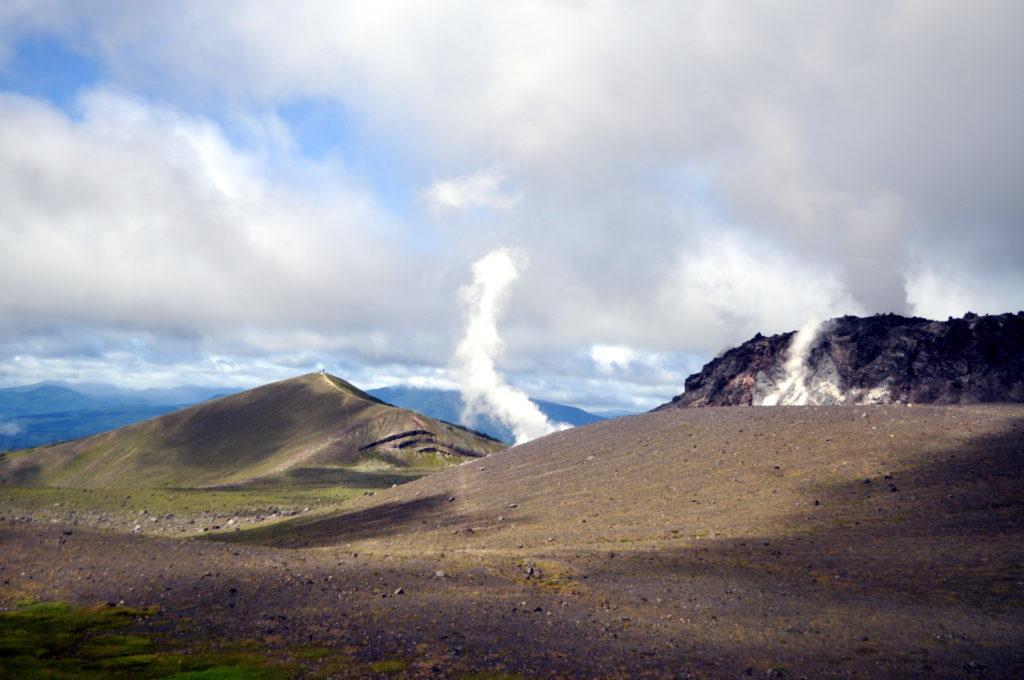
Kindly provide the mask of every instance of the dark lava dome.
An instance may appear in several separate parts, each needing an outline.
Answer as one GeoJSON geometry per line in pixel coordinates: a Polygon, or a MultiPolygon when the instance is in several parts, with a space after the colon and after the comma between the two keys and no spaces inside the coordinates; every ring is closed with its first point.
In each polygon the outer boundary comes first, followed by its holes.
{"type": "Polygon", "coordinates": [[[1024,312],[981,316],[973,314],[943,322],[890,314],[867,317],[843,316],[824,323],[807,333],[806,355],[794,362],[792,356],[798,331],[766,337],[760,334],[719,356],[685,381],[685,392],[660,408],[701,406],[756,405],[771,403],[784,391],[792,372],[786,369],[796,364],[802,394],[777,401],[782,404],[953,403],[1024,402],[1024,312]]]}

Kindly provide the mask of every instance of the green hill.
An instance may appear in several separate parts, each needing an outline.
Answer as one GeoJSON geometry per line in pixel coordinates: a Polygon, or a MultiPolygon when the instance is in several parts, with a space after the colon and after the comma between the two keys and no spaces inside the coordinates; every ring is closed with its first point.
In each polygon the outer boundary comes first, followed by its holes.
{"type": "Polygon", "coordinates": [[[130,488],[162,486],[198,487],[237,484],[308,468],[342,468],[371,469],[413,467],[439,467],[499,450],[505,446],[464,429],[386,404],[338,378],[324,374],[307,374],[201,404],[137,424],[71,442],[4,455],[0,463],[0,478],[9,483],[77,487],[107,487],[130,488]]]}

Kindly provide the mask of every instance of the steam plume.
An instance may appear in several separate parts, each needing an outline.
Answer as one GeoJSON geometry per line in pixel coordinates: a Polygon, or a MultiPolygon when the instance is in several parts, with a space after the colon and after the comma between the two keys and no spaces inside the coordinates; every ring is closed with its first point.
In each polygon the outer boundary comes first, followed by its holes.
{"type": "Polygon", "coordinates": [[[511,251],[503,248],[489,253],[473,265],[473,283],[462,290],[463,300],[467,307],[467,325],[465,335],[457,347],[452,363],[460,384],[460,390],[466,406],[462,417],[467,423],[474,415],[485,413],[498,419],[513,430],[516,445],[570,426],[560,423],[552,423],[524,393],[508,385],[496,371],[494,360],[504,350],[504,344],[496,330],[497,319],[505,300],[508,287],[519,276],[511,251]]]}
{"type": "Polygon", "coordinates": [[[785,372],[784,378],[776,386],[774,390],[763,398],[761,405],[767,406],[782,405],[804,405],[808,404],[809,394],[807,383],[808,373],[807,360],[813,345],[822,327],[822,322],[815,318],[811,318],[795,334],[787,351],[783,368],[785,372]]]}

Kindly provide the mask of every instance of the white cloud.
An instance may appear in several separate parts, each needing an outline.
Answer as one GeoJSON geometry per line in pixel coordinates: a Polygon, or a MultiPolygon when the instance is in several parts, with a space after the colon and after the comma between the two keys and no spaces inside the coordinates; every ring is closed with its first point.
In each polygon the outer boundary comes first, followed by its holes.
{"type": "Polygon", "coordinates": [[[628,347],[623,346],[603,345],[599,344],[593,346],[590,351],[590,355],[599,370],[604,373],[611,373],[617,368],[627,368],[637,357],[636,351],[628,347]]]}
{"type": "Polygon", "coordinates": [[[720,349],[746,339],[755,332],[776,333],[799,328],[809,317],[826,318],[863,311],[844,288],[838,275],[824,263],[808,262],[785,253],[764,242],[726,232],[710,231],[689,250],[678,254],[676,270],[657,294],[667,325],[682,336],[691,328],[704,329],[703,342],[720,349]]]}
{"type": "Polygon", "coordinates": [[[503,189],[506,178],[504,174],[492,169],[484,169],[465,175],[436,181],[422,194],[425,201],[434,209],[449,209],[456,210],[478,208],[487,208],[501,210],[509,210],[519,203],[523,197],[521,192],[513,192],[503,189]]]}
{"type": "Polygon", "coordinates": [[[292,377],[299,372],[287,363],[277,363],[273,357],[227,357],[216,355],[196,355],[176,360],[149,358],[121,349],[114,349],[91,356],[47,357],[28,355],[17,355],[0,360],[0,385],[7,386],[31,384],[47,380],[75,383],[108,383],[127,388],[139,389],[185,385],[220,386],[238,388],[250,388],[270,381],[292,377]]]}
{"type": "Polygon", "coordinates": [[[132,96],[101,91],[85,98],[80,119],[15,96],[0,99],[0,284],[0,327],[12,333],[74,323],[196,337],[223,355],[300,350],[358,356],[384,365],[406,357],[411,365],[441,367],[458,339],[458,317],[451,300],[468,263],[504,243],[530,253],[531,265],[510,302],[502,332],[510,347],[499,367],[505,375],[526,376],[539,367],[555,374],[570,356],[576,386],[595,375],[625,379],[617,388],[641,391],[666,375],[639,361],[605,364],[586,354],[593,346],[628,347],[642,356],[675,354],[677,367],[760,332],[792,330],[810,316],[909,308],[930,315],[1023,307],[1024,213],[1017,184],[1024,173],[1024,100],[1012,64],[1024,62],[1024,4],[1009,1],[824,4],[813,0],[736,6],[718,2],[574,3],[532,1],[492,3],[214,3],[188,0],[178,3],[8,3],[0,12],[0,43],[47,31],[101,62],[104,76],[132,96]],[[344,110],[348,134],[386,140],[408,175],[409,210],[396,217],[346,167],[304,159],[288,146],[288,127],[273,117],[275,108],[311,98],[344,110]],[[234,111],[267,124],[245,148],[197,110],[234,111]]]}
{"type": "Polygon", "coordinates": [[[927,268],[914,273],[908,280],[908,296],[916,315],[934,319],[944,319],[950,316],[958,317],[968,312],[984,314],[1019,311],[1024,308],[1024,273],[996,278],[971,276],[955,265],[941,268],[927,268]]]}
{"type": "MultiPolygon", "coordinates": [[[[259,327],[265,335],[275,332],[318,334],[369,333],[375,324],[405,305],[386,290],[406,267],[409,251],[396,244],[389,216],[339,167],[303,165],[294,176],[302,186],[289,186],[273,178],[294,160],[268,146],[259,155],[233,147],[218,124],[103,90],[87,93],[81,100],[82,119],[76,120],[43,103],[14,95],[0,95],[0,226],[5,245],[0,254],[0,287],[9,292],[0,299],[0,328],[30,328],[56,321],[216,334],[259,327]]],[[[430,306],[426,299],[402,311],[410,321],[430,306]]]]}

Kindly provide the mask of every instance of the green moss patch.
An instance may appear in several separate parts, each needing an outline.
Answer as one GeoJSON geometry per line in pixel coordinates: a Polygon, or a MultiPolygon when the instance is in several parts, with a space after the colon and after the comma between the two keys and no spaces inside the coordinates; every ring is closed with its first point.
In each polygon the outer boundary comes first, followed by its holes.
{"type": "MultiPolygon", "coordinates": [[[[137,634],[131,627],[142,619],[156,614],[156,609],[104,605],[84,607],[61,602],[24,604],[15,610],[0,612],[0,678],[71,680],[286,680],[300,674],[309,678],[334,677],[404,676],[413,668],[408,660],[396,658],[362,662],[351,657],[346,650],[312,644],[280,649],[273,657],[258,640],[237,640],[229,642],[200,641],[185,649],[161,638],[137,634]]],[[[520,680],[522,676],[484,671],[457,677],[476,680],[520,680]]]]}
{"type": "Polygon", "coordinates": [[[173,678],[277,680],[290,677],[292,673],[286,668],[255,654],[186,653],[168,650],[148,637],[127,633],[123,630],[138,620],[156,613],[155,608],[136,608],[116,606],[82,607],[59,602],[24,605],[14,610],[0,613],[0,677],[31,679],[39,678],[76,680],[173,678]]]}
{"type": "Polygon", "coordinates": [[[398,673],[403,671],[409,666],[406,661],[398,659],[391,659],[389,660],[382,660],[369,663],[368,667],[372,672],[385,674],[398,673]]]}

